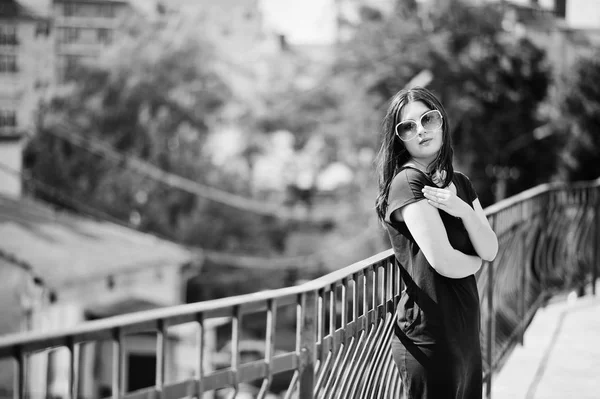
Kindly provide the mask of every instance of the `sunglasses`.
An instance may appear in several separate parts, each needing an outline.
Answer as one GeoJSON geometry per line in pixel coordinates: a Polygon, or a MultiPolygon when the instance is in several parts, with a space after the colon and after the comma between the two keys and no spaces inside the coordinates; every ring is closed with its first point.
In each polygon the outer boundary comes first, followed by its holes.
{"type": "Polygon", "coordinates": [[[443,122],[443,118],[439,110],[431,110],[426,112],[420,117],[419,121],[409,120],[403,121],[397,124],[395,128],[396,135],[403,141],[409,141],[415,138],[418,133],[418,125],[422,126],[424,130],[428,131],[435,130],[441,127],[443,122]]]}

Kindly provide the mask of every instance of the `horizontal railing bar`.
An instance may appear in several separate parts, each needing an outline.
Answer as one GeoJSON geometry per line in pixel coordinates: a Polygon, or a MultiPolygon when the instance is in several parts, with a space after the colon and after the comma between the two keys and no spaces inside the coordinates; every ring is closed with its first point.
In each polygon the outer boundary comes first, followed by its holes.
{"type": "MultiPolygon", "coordinates": [[[[360,315],[357,320],[349,323],[348,326],[352,326],[352,328],[356,328],[363,329],[363,321],[366,320],[368,325],[369,320],[371,322],[377,318],[381,308],[382,310],[384,306],[385,305],[381,305],[377,308],[368,310],[366,314],[364,315],[360,315]]],[[[330,339],[331,335],[331,334],[327,333],[323,338],[324,339],[329,337],[330,339]]],[[[340,329],[336,330],[337,331],[340,329]]]]}
{"type": "Polygon", "coordinates": [[[325,353],[330,351],[332,342],[331,338],[325,339],[325,337],[324,336],[323,340],[316,345],[316,352],[319,353],[325,353]]]}
{"type": "Polygon", "coordinates": [[[546,183],[533,187],[513,196],[499,201],[485,208],[484,212],[488,217],[494,214],[518,203],[535,198],[536,197],[543,194],[563,189],[565,190],[570,189],[583,189],[596,188],[600,187],[600,178],[592,181],[585,181],[569,183],[559,182],[546,183]]]}
{"type": "Polygon", "coordinates": [[[302,288],[302,292],[307,291],[316,290],[327,287],[328,285],[340,283],[343,278],[351,277],[355,273],[362,271],[371,267],[375,264],[394,256],[392,249],[388,249],[377,254],[371,257],[357,262],[351,265],[333,272],[321,277],[303,284],[297,287],[302,288]]]}
{"type": "MultiPolygon", "coordinates": [[[[346,342],[354,334],[364,330],[367,332],[369,325],[374,322],[388,305],[380,305],[375,309],[369,310],[366,315],[359,316],[356,322],[350,322],[346,328],[346,342]]],[[[329,351],[338,348],[340,343],[341,334],[343,329],[341,327],[335,331],[334,335],[335,339],[333,339],[331,334],[327,334],[322,338],[322,342],[317,344],[317,352],[329,351]],[[332,348],[335,341],[337,348],[332,348]]]]}
{"type": "MultiPolygon", "coordinates": [[[[237,371],[237,382],[250,382],[267,376],[267,366],[265,360],[261,359],[256,361],[245,363],[238,366],[237,371]]],[[[205,391],[222,388],[230,384],[234,381],[234,376],[235,372],[229,367],[224,369],[215,371],[204,376],[204,385],[205,391]]],[[[271,369],[273,375],[288,371],[294,370],[298,367],[299,361],[297,353],[293,352],[283,354],[273,355],[271,369]]],[[[177,383],[187,387],[191,380],[177,383]]],[[[173,384],[165,384],[164,387],[170,389],[173,384]]],[[[193,379],[197,382],[199,380],[193,379]]]]}
{"type": "Polygon", "coordinates": [[[151,387],[149,388],[145,388],[131,392],[126,394],[121,398],[126,399],[156,399],[157,397],[158,392],[155,387],[151,387]]]}
{"type": "Polygon", "coordinates": [[[323,338],[323,349],[337,351],[341,345],[344,345],[348,343],[354,334],[360,330],[355,322],[351,322],[344,328],[339,328],[334,332],[333,336],[329,335],[323,338]]]}
{"type": "Polygon", "coordinates": [[[195,390],[194,388],[198,383],[198,379],[189,379],[187,380],[163,385],[163,393],[165,398],[183,398],[190,397],[189,392],[195,390]]]}
{"type": "MultiPolygon", "coordinates": [[[[267,376],[267,364],[264,359],[259,360],[242,364],[238,368],[238,382],[250,382],[267,376]]],[[[281,354],[276,357],[273,356],[271,370],[273,375],[296,369],[299,363],[297,354],[294,352],[283,354],[281,354]]]]}
{"type": "Polygon", "coordinates": [[[292,353],[280,354],[272,358],[271,370],[273,375],[283,372],[292,370],[297,368],[299,364],[299,358],[297,353],[291,352],[292,353]]]}
{"type": "Polygon", "coordinates": [[[234,372],[230,369],[226,369],[222,370],[219,370],[206,375],[205,374],[204,381],[204,386],[205,392],[229,386],[231,386],[235,379],[234,372]]]}
{"type": "MultiPolygon", "coordinates": [[[[327,364],[323,367],[325,356],[330,356],[334,366],[347,357],[357,336],[379,334],[390,326],[390,318],[400,297],[400,277],[396,273],[392,248],[301,285],[215,300],[132,313],[80,324],[72,328],[43,333],[35,332],[21,333],[0,337],[0,358],[13,357],[18,353],[26,357],[34,352],[59,347],[71,348],[71,370],[76,366],[75,348],[82,343],[93,341],[112,341],[117,344],[117,355],[126,356],[123,337],[138,333],[157,333],[162,326],[174,326],[203,320],[202,333],[215,317],[232,321],[233,330],[237,331],[236,319],[241,323],[242,315],[269,311],[269,303],[276,303],[276,307],[296,305],[296,333],[302,329],[301,320],[305,308],[298,298],[319,293],[318,340],[310,345],[310,357],[305,354],[305,342],[293,351],[242,364],[237,361],[242,355],[235,344],[232,348],[232,366],[204,375],[202,350],[195,352],[201,367],[193,378],[163,385],[166,368],[160,364],[156,386],[119,396],[125,398],[160,398],[182,397],[202,391],[207,392],[224,388],[236,389],[239,383],[265,379],[270,382],[272,376],[288,371],[296,371],[296,379],[303,369],[312,370],[315,365],[320,365],[317,373],[329,373],[327,364]]],[[[532,261],[546,266],[538,271],[544,274],[540,295],[521,313],[514,329],[489,347],[493,349],[490,368],[484,372],[484,379],[491,381],[492,375],[499,367],[542,303],[558,289],[550,289],[548,282],[557,279],[556,272],[549,274],[548,268],[566,256],[565,243],[559,241],[556,231],[564,228],[569,223],[577,226],[581,221],[582,207],[597,206],[600,178],[592,182],[566,183],[548,183],[530,189],[486,208],[485,212],[494,227],[503,248],[498,258],[499,264],[514,263],[504,252],[515,245],[513,241],[504,239],[507,234],[516,234],[542,215],[555,213],[560,216],[549,219],[548,234],[541,246],[535,248],[543,253],[531,253],[532,261]]],[[[126,372],[113,371],[113,385],[118,393],[126,379],[126,372]]],[[[298,384],[300,392],[306,392],[312,382],[304,376],[298,384]]],[[[324,389],[335,389],[337,382],[332,384],[334,376],[326,374],[324,389]]],[[[70,378],[72,391],[76,391],[77,372],[73,371],[70,378]]],[[[166,347],[159,347],[157,354],[166,355],[166,347]]],[[[124,367],[120,357],[112,364],[124,367]]],[[[581,231],[573,229],[578,234],[574,240],[581,241],[581,231]]],[[[288,396],[295,390],[293,386],[288,389],[288,396]]],[[[496,308],[491,317],[499,314],[496,308]]],[[[264,347],[269,345],[269,335],[264,347]]],[[[167,327],[161,331],[167,335],[167,327]]],[[[486,283],[478,280],[478,285],[486,283]]]]}
{"type": "Polygon", "coordinates": [[[264,378],[267,374],[267,363],[262,359],[260,360],[254,361],[242,364],[238,368],[237,382],[248,382],[264,378]]]}
{"type": "MultiPolygon", "coordinates": [[[[120,328],[125,334],[129,334],[146,330],[157,330],[157,319],[168,320],[170,325],[175,325],[193,321],[196,314],[204,313],[206,318],[227,316],[235,306],[243,306],[249,311],[256,311],[265,308],[268,300],[284,297],[292,297],[306,291],[324,289],[331,285],[340,284],[342,280],[393,257],[392,248],[314,280],[297,286],[260,292],[185,305],[180,305],[118,316],[84,323],[69,329],[41,333],[35,332],[12,334],[0,338],[0,358],[11,356],[16,346],[20,346],[27,352],[50,347],[66,345],[68,338],[78,343],[94,340],[109,339],[114,328],[120,328]]],[[[485,208],[486,215],[490,216],[518,203],[548,192],[566,188],[579,189],[600,186],[600,178],[592,182],[583,182],[567,184],[563,183],[547,183],[535,187],[485,208]]]]}
{"type": "Polygon", "coordinates": [[[32,332],[11,334],[0,337],[0,358],[11,356],[15,346],[21,346],[25,352],[51,347],[66,345],[67,338],[79,342],[110,338],[113,330],[119,328],[126,334],[154,330],[158,328],[157,320],[162,319],[168,321],[171,326],[193,321],[196,314],[203,313],[206,319],[231,315],[232,307],[244,305],[247,309],[252,309],[250,303],[260,303],[264,307],[269,299],[276,299],[279,306],[280,298],[284,298],[284,302],[294,296],[311,290],[324,289],[344,277],[349,277],[358,272],[392,256],[393,252],[389,249],[371,257],[312,281],[297,286],[259,292],[197,303],[180,305],[121,315],[99,320],[85,322],[71,328],[48,332],[32,332]],[[80,337],[86,337],[85,341],[80,337]]]}

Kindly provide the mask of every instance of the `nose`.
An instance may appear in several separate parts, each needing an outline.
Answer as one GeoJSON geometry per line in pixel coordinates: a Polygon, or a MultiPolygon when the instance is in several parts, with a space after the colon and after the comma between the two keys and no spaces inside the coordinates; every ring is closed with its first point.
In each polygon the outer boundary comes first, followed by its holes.
{"type": "Polygon", "coordinates": [[[418,123],[417,126],[417,135],[422,136],[426,131],[422,124],[418,123]]]}

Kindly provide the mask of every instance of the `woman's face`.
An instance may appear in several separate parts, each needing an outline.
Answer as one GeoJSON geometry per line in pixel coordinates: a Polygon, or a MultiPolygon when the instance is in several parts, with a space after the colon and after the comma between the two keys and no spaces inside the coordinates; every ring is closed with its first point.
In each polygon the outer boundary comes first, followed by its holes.
{"type": "Polygon", "coordinates": [[[420,122],[421,116],[426,112],[432,110],[427,105],[419,101],[406,104],[401,110],[400,117],[401,122],[409,120],[417,122],[417,135],[410,140],[402,142],[411,156],[420,161],[430,163],[435,159],[442,146],[443,140],[443,135],[442,126],[432,131],[428,131],[424,129],[420,122]]]}

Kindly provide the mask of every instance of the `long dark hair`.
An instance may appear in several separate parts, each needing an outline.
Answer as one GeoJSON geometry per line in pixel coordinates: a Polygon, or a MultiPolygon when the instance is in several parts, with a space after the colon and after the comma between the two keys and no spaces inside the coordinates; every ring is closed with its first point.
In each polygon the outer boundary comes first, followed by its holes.
{"type": "Polygon", "coordinates": [[[442,145],[436,158],[429,166],[428,170],[430,174],[436,171],[444,171],[446,176],[442,186],[448,186],[452,180],[454,171],[452,166],[453,152],[446,111],[440,102],[433,93],[423,87],[416,87],[407,90],[403,89],[391,98],[389,106],[382,125],[382,143],[376,161],[379,183],[379,189],[376,201],[376,211],[379,218],[383,222],[387,210],[389,189],[392,181],[401,166],[410,160],[410,156],[403,143],[395,134],[395,127],[400,121],[400,115],[403,108],[406,104],[419,101],[423,103],[428,107],[440,111],[443,117],[442,134],[442,145]]]}

